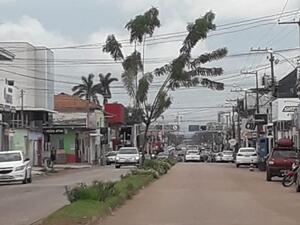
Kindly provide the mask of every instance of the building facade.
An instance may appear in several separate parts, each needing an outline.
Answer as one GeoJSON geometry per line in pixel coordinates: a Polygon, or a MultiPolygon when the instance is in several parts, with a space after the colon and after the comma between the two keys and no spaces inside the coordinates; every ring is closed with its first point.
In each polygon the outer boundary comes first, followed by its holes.
{"type": "Polygon", "coordinates": [[[1,79],[7,82],[0,82],[0,89],[4,89],[8,84],[12,84],[13,96],[13,103],[15,110],[6,114],[7,126],[5,130],[2,145],[2,150],[20,150],[30,157],[34,165],[41,165],[44,157],[44,143],[43,126],[48,126],[51,124],[54,104],[54,65],[53,67],[54,56],[53,52],[49,49],[45,47],[37,47],[25,42],[0,42],[0,48],[6,49],[14,54],[14,60],[10,61],[0,61],[0,69],[1,79]]]}

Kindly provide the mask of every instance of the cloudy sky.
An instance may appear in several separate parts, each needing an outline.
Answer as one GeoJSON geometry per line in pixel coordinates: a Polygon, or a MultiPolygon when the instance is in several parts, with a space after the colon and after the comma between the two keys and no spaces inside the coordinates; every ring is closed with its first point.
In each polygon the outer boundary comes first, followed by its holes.
{"type": "MultiPolygon", "coordinates": [[[[300,19],[300,0],[156,0],[84,0],[0,0],[1,13],[0,18],[0,41],[24,41],[53,48],[57,62],[55,70],[57,82],[55,88],[56,92],[68,92],[71,87],[58,81],[72,80],[78,83],[82,75],[112,72],[115,77],[120,77],[121,69],[120,64],[113,63],[108,56],[101,53],[101,45],[108,34],[115,34],[119,40],[128,40],[128,34],[124,28],[125,23],[136,15],[144,12],[152,6],[157,7],[160,11],[161,26],[154,35],[183,32],[188,22],[192,22],[211,9],[216,15],[217,30],[206,40],[200,43],[193,51],[193,56],[222,47],[227,47],[229,51],[229,56],[210,65],[223,67],[225,72],[223,76],[215,79],[225,83],[225,91],[215,91],[200,87],[189,89],[181,89],[172,94],[174,102],[171,109],[166,112],[166,121],[173,121],[177,113],[181,114],[183,122],[191,124],[202,124],[216,119],[217,111],[228,110],[225,106],[225,100],[236,98],[237,94],[230,91],[235,84],[245,88],[253,87],[255,83],[254,77],[250,75],[238,75],[242,69],[252,69],[259,68],[268,63],[266,54],[238,55],[242,53],[249,53],[250,47],[270,47],[276,50],[294,48],[298,47],[298,31],[296,25],[278,25],[277,21],[291,21],[300,19]],[[54,49],[60,47],[80,45],[82,44],[94,44],[86,48],[54,49]],[[61,65],[61,60],[73,60],[67,65],[61,65]],[[255,19],[248,22],[237,23],[248,19],[255,19]]],[[[160,38],[150,41],[146,49],[146,69],[150,71],[168,62],[177,55],[184,36],[171,35],[166,38],[160,38]]],[[[282,55],[287,58],[291,58],[289,63],[285,62],[281,56],[277,56],[279,63],[275,66],[276,77],[279,79],[293,69],[294,58],[299,51],[282,51],[282,55]]],[[[124,88],[113,88],[114,97],[112,101],[118,101],[128,105],[128,100],[124,88]]],[[[124,49],[124,53],[129,53],[134,47],[126,45],[124,49]]],[[[261,75],[270,73],[268,68],[260,71],[261,75]]],[[[158,88],[152,87],[151,93],[155,92],[158,88]]],[[[120,85],[120,81],[114,85],[120,85]]]]}

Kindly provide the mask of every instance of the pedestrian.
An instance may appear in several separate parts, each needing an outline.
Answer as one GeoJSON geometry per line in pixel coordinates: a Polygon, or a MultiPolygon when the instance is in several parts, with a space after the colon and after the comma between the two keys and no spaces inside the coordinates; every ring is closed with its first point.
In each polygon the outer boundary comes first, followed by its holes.
{"type": "Polygon", "coordinates": [[[52,147],[50,155],[51,165],[52,171],[54,171],[54,164],[56,160],[56,149],[53,147],[52,147]]]}

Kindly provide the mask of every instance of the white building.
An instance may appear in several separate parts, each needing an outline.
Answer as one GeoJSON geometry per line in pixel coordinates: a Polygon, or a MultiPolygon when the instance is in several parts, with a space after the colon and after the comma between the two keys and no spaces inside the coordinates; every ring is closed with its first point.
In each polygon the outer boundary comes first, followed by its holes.
{"type": "MultiPolygon", "coordinates": [[[[49,148],[43,144],[45,143],[43,131],[43,126],[49,125],[51,120],[51,114],[53,113],[54,103],[54,56],[52,51],[45,47],[37,47],[25,42],[0,42],[0,47],[14,54],[14,61],[0,61],[0,80],[4,81],[8,81],[13,84],[14,88],[13,105],[16,109],[16,113],[6,113],[5,118],[1,121],[6,124],[4,132],[3,142],[0,150],[22,150],[26,155],[30,157],[34,165],[41,165],[44,157],[44,150],[49,148]]],[[[8,82],[0,82],[0,91],[4,89],[8,82]]]]}
{"type": "MultiPolygon", "coordinates": [[[[36,47],[26,42],[0,42],[0,47],[1,47],[14,53],[15,57],[13,61],[0,61],[0,77],[3,79],[13,80],[16,88],[21,96],[21,90],[24,90],[24,96],[23,100],[24,110],[39,110],[52,111],[54,102],[53,98],[54,94],[54,68],[53,64],[54,58],[53,52],[49,49],[45,47],[36,47]]],[[[16,104],[17,109],[21,109],[21,97],[16,104]]]]}

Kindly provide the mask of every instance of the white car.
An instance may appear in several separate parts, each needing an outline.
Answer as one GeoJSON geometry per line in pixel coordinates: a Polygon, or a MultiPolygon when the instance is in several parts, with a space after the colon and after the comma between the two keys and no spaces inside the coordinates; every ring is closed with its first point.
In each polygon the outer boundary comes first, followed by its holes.
{"type": "Polygon", "coordinates": [[[32,169],[31,164],[29,159],[24,157],[23,153],[20,151],[0,151],[0,181],[2,182],[15,181],[20,181],[24,184],[33,182],[32,181],[32,169]]]}
{"type": "Polygon", "coordinates": [[[233,151],[224,151],[222,152],[222,156],[221,160],[224,162],[234,162],[234,160],[233,151]]]}
{"type": "Polygon", "coordinates": [[[136,147],[121,147],[119,150],[118,154],[116,155],[115,162],[115,166],[116,168],[120,168],[123,165],[139,165],[140,159],[140,155],[136,147]]]}
{"type": "Polygon", "coordinates": [[[236,167],[239,167],[241,165],[248,165],[252,164],[257,165],[258,161],[258,155],[255,149],[256,148],[248,147],[243,147],[245,148],[240,148],[236,156],[236,161],[235,159],[236,167]]]}
{"type": "Polygon", "coordinates": [[[201,160],[200,151],[198,150],[187,150],[185,154],[185,159],[184,157],[185,162],[192,161],[196,161],[200,162],[201,160]]]}

